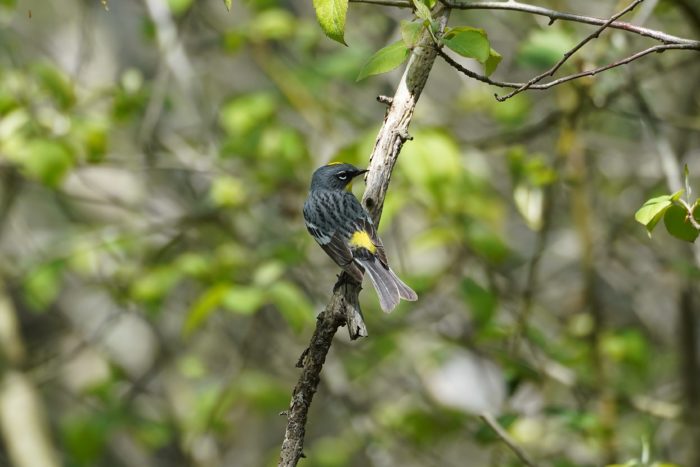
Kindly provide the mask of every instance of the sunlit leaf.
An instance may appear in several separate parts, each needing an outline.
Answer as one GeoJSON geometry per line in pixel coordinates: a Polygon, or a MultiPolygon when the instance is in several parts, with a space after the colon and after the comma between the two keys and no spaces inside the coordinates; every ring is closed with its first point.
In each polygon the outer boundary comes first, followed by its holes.
{"type": "Polygon", "coordinates": [[[275,40],[282,39],[292,36],[295,30],[295,17],[289,11],[279,8],[271,8],[258,13],[251,22],[250,27],[250,36],[254,39],[271,39],[275,40]]]}
{"type": "Polygon", "coordinates": [[[663,218],[664,220],[664,224],[669,234],[679,239],[693,243],[700,233],[693,225],[688,218],[688,211],[682,207],[677,205],[672,205],[665,210],[663,218]]]}
{"type": "Polygon", "coordinates": [[[635,214],[635,220],[645,226],[648,232],[651,233],[656,225],[661,219],[664,213],[673,203],[673,195],[663,195],[647,200],[644,204],[635,214]]]}
{"type": "Polygon", "coordinates": [[[361,70],[356,80],[359,81],[369,76],[387,72],[399,66],[408,58],[410,52],[402,39],[381,49],[369,58],[361,70]]]}
{"type": "Polygon", "coordinates": [[[274,114],[277,108],[277,100],[272,94],[264,92],[249,94],[233,99],[225,104],[220,111],[219,120],[223,128],[230,134],[237,136],[245,135],[263,123],[267,123],[274,114]]]}
{"type": "Polygon", "coordinates": [[[522,183],[516,186],[513,193],[513,197],[518,210],[525,220],[530,228],[538,232],[541,229],[543,220],[544,194],[542,188],[530,186],[522,183]]]}
{"type": "Polygon", "coordinates": [[[167,3],[171,11],[174,15],[178,15],[182,14],[188,10],[192,4],[194,0],[167,0],[167,3]]]}
{"type": "Polygon", "coordinates": [[[53,99],[61,109],[68,109],[75,103],[76,97],[73,84],[68,76],[52,64],[41,62],[34,67],[34,72],[38,79],[42,87],[53,99]]]}
{"type": "Polygon", "coordinates": [[[194,303],[190,308],[187,313],[183,328],[183,333],[185,336],[189,335],[200,327],[208,317],[221,303],[224,297],[229,292],[229,286],[226,284],[217,284],[204,292],[194,303]]]}
{"type": "Polygon", "coordinates": [[[61,289],[63,263],[58,263],[57,262],[42,265],[33,270],[24,281],[23,288],[25,300],[34,311],[43,312],[56,300],[61,289]]]}
{"type": "Polygon", "coordinates": [[[210,193],[211,198],[217,206],[222,206],[233,207],[241,205],[245,200],[247,195],[245,185],[240,179],[229,176],[224,176],[215,179],[211,186],[210,193]]]}
{"type": "Polygon", "coordinates": [[[428,22],[432,21],[432,15],[430,9],[426,3],[421,0],[412,0],[415,8],[415,13],[417,17],[423,20],[428,22]]]}
{"type": "Polygon", "coordinates": [[[232,0],[223,0],[224,2],[224,4],[227,10],[230,11],[232,6],[232,0]]]}
{"type": "Polygon", "coordinates": [[[159,267],[141,274],[137,281],[132,285],[131,290],[132,297],[138,301],[149,302],[155,302],[162,299],[167,292],[175,285],[180,278],[180,273],[176,269],[167,267],[159,267]]]}
{"type": "Polygon", "coordinates": [[[342,44],[346,45],[344,38],[344,34],[346,17],[348,4],[348,0],[313,0],[313,3],[318,21],[325,34],[330,38],[342,44]]]}
{"type": "Polygon", "coordinates": [[[486,63],[490,56],[491,49],[485,30],[464,26],[462,27],[450,28],[444,35],[442,39],[445,44],[452,50],[465,57],[471,58],[475,59],[481,63],[486,63]]]}
{"type": "Polygon", "coordinates": [[[403,149],[402,156],[407,163],[401,165],[401,169],[416,187],[423,185],[430,190],[436,182],[455,179],[459,174],[461,169],[460,162],[460,148],[452,135],[446,132],[435,129],[414,132],[414,139],[406,144],[403,149]],[[440,157],[434,156],[440,153],[440,157]]]}
{"type": "Polygon", "coordinates": [[[297,287],[290,283],[282,281],[276,283],[270,288],[269,292],[271,300],[293,329],[297,331],[301,330],[304,324],[313,322],[314,318],[314,310],[310,303],[297,287]]]}
{"type": "Polygon", "coordinates": [[[52,187],[58,187],[74,164],[74,160],[72,156],[64,146],[58,141],[46,139],[39,139],[27,142],[20,146],[8,151],[8,158],[19,165],[26,175],[52,187]]]}
{"type": "Polygon", "coordinates": [[[411,22],[403,20],[401,23],[401,29],[402,39],[405,45],[410,49],[416,46],[420,40],[421,34],[424,28],[423,24],[415,22],[411,22]]]}
{"type": "Polygon", "coordinates": [[[490,76],[495,70],[502,60],[502,56],[496,51],[492,48],[490,48],[488,59],[484,63],[484,71],[487,76],[490,76]]]}
{"type": "Polygon", "coordinates": [[[236,285],[232,285],[227,291],[222,298],[222,303],[226,308],[235,313],[247,315],[255,313],[265,301],[266,296],[262,289],[256,287],[236,285]]]}

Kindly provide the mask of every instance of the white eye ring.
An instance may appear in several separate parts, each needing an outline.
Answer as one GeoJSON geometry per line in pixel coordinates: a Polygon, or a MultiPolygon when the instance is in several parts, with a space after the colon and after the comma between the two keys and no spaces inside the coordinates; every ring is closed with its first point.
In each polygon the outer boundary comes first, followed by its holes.
{"type": "Polygon", "coordinates": [[[345,174],[341,174],[337,175],[338,179],[342,181],[346,180],[347,179],[347,175],[345,174]]]}

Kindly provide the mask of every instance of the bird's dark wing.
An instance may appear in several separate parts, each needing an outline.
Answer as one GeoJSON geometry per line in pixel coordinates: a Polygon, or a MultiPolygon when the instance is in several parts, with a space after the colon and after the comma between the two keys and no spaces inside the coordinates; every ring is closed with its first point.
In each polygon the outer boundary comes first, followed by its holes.
{"type": "Polygon", "coordinates": [[[357,280],[358,282],[362,282],[363,274],[362,270],[355,264],[352,252],[348,246],[345,240],[339,232],[337,232],[325,243],[319,243],[325,252],[342,268],[357,280]]]}

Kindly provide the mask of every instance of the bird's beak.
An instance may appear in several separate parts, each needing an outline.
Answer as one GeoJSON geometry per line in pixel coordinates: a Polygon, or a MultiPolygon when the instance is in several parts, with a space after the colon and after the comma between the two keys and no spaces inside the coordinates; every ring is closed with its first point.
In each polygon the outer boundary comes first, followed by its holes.
{"type": "Polygon", "coordinates": [[[348,191],[352,191],[352,187],[353,179],[369,171],[366,169],[364,170],[359,170],[352,175],[352,179],[347,184],[345,189],[348,191]]]}

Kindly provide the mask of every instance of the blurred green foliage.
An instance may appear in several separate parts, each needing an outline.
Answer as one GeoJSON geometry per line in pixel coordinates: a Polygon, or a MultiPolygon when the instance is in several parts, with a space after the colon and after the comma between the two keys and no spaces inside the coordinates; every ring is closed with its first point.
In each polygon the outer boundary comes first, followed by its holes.
{"type": "MultiPolygon", "coordinates": [[[[299,373],[295,365],[329,296],[338,270],[305,232],[300,212],[314,168],[334,159],[365,166],[386,109],[374,101],[377,94],[392,95],[399,70],[356,83],[354,79],[391,71],[404,62],[423,30],[435,31],[430,2],[415,0],[418,19],[408,11],[351,3],[346,18],[343,2],[259,0],[222,5],[220,1],[152,0],[165,8],[160,16],[141,3],[67,1],[60,6],[0,0],[0,276],[17,311],[29,354],[24,368],[42,392],[54,441],[68,466],[275,465],[285,424],[282,416],[299,373]],[[322,10],[332,2],[344,8],[322,10]]],[[[491,410],[511,437],[542,466],[687,465],[698,445],[684,386],[692,376],[682,370],[687,350],[678,334],[682,291],[697,292],[698,267],[686,245],[662,233],[649,240],[633,217],[651,231],[662,218],[670,235],[692,241],[698,235],[687,215],[698,216],[689,188],[698,185],[698,63],[669,52],[632,66],[541,93],[529,92],[498,104],[490,87],[466,80],[438,61],[423,93],[388,192],[380,229],[393,266],[421,297],[385,316],[369,286],[360,295],[370,337],[351,344],[341,330],[329,355],[309,417],[304,462],[311,466],[394,465],[520,465],[519,460],[477,415],[491,410]],[[691,165],[684,194],[649,197],[669,192],[656,150],[661,140],[691,165]],[[635,96],[645,96],[654,112],[651,124],[640,110],[635,96]]],[[[552,65],[591,28],[582,25],[542,23],[528,16],[454,11],[444,45],[504,80],[521,80],[552,65]]],[[[639,38],[609,31],[564,67],[566,71],[637,50],[639,38]]],[[[663,2],[653,13],[654,24],[671,34],[697,37],[698,30],[673,2],[663,2]]],[[[547,2],[569,12],[583,8],[576,2],[547,2]]],[[[585,7],[600,18],[610,13],[602,3],[585,7]]]]}

